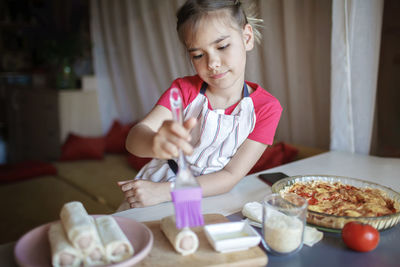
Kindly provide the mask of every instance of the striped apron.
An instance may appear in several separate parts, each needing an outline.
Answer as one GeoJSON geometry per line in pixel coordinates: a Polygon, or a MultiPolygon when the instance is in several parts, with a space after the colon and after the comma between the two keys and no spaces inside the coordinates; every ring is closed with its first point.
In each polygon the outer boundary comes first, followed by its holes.
{"type": "MultiPolygon", "coordinates": [[[[210,110],[208,107],[208,100],[205,95],[207,84],[203,82],[200,92],[196,97],[184,110],[184,120],[193,117],[197,118],[197,123],[191,132],[192,137],[191,141],[194,151],[192,155],[186,157],[189,167],[195,177],[201,175],[215,172],[223,169],[236,152],[239,147],[247,138],[254,128],[256,120],[253,102],[249,95],[246,83],[244,85],[244,96],[229,116],[222,110],[210,110]]],[[[154,182],[164,182],[175,181],[176,164],[172,164],[171,160],[153,159],[140,170],[135,179],[139,179],[150,180],[154,182]]]]}

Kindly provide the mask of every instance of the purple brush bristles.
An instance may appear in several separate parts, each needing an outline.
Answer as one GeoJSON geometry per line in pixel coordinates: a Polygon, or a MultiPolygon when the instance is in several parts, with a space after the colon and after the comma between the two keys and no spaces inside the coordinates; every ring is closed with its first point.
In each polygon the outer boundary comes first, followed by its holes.
{"type": "Polygon", "coordinates": [[[195,227],[203,225],[204,221],[201,207],[202,193],[201,187],[194,187],[192,188],[178,189],[171,192],[172,200],[174,204],[175,210],[176,227],[179,229],[186,227],[195,227]]]}

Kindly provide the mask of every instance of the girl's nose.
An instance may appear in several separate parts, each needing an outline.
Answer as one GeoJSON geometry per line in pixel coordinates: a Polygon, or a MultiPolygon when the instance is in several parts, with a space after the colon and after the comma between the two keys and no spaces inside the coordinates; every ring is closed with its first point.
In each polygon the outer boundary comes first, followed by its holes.
{"type": "Polygon", "coordinates": [[[221,62],[219,57],[216,55],[209,55],[208,58],[208,68],[211,70],[215,70],[219,69],[220,65],[221,67],[221,62]]]}

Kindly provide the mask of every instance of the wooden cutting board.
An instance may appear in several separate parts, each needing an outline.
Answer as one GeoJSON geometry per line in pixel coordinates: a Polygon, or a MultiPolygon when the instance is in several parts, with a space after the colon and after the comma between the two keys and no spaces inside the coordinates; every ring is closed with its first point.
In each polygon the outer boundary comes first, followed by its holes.
{"type": "MultiPolygon", "coordinates": [[[[267,256],[261,248],[257,246],[246,250],[228,253],[219,253],[214,250],[208,241],[203,230],[203,227],[191,228],[197,234],[199,241],[199,248],[194,254],[183,256],[176,252],[161,230],[160,225],[160,221],[154,221],[145,223],[150,229],[154,236],[154,241],[152,250],[146,258],[137,264],[137,266],[189,266],[191,267],[200,266],[264,266],[267,264],[268,260],[267,256]]],[[[230,221],[227,218],[220,214],[204,214],[205,224],[212,224],[226,222],[230,221]]]]}

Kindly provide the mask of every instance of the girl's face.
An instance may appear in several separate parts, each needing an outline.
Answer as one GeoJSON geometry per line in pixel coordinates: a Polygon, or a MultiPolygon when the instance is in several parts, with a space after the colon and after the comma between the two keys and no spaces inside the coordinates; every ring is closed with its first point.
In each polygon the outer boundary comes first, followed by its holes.
{"type": "Polygon", "coordinates": [[[197,73],[203,81],[207,82],[210,87],[214,89],[222,89],[243,88],[246,58],[246,52],[252,49],[254,45],[254,41],[252,27],[248,24],[242,29],[238,29],[226,21],[217,16],[207,16],[200,21],[197,30],[191,39],[191,42],[186,42],[188,51],[190,55],[193,64],[197,73]]]}

